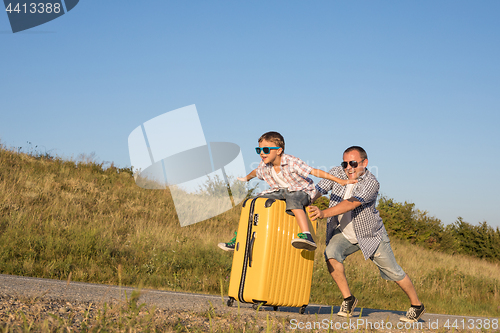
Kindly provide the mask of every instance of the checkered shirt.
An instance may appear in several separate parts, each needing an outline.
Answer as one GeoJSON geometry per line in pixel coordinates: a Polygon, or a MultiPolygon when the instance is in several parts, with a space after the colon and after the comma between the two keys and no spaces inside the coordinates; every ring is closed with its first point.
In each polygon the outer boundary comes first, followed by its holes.
{"type": "MultiPolygon", "coordinates": [[[[312,198],[317,194],[313,180],[308,177],[313,168],[308,165],[300,159],[288,154],[283,154],[281,158],[281,169],[283,177],[289,186],[288,189],[290,192],[297,191],[304,191],[312,198]]],[[[280,187],[272,176],[271,170],[274,166],[271,164],[266,164],[261,161],[256,171],[256,175],[259,179],[264,180],[269,184],[270,189],[264,191],[260,194],[272,193],[271,192],[279,191],[280,187]]]]}
{"type": "MultiPolygon", "coordinates": [[[[379,213],[375,208],[380,184],[373,174],[366,170],[365,174],[358,178],[358,182],[354,186],[352,196],[363,204],[356,208],[351,213],[354,230],[358,240],[358,244],[364,256],[365,260],[370,258],[375,252],[381,240],[381,236],[385,231],[384,225],[379,213]]],[[[322,194],[326,194],[331,190],[329,207],[334,207],[343,200],[346,188],[347,187],[326,179],[324,179],[316,185],[316,189],[322,194]]],[[[334,231],[339,224],[338,216],[328,217],[326,244],[328,245],[334,231]]],[[[331,169],[329,173],[341,179],[349,179],[341,166],[338,166],[331,169]]]]}

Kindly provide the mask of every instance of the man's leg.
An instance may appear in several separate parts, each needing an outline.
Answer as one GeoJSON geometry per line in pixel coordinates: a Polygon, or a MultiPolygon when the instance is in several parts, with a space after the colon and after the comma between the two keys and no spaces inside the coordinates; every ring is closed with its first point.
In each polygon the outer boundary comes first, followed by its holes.
{"type": "Polygon", "coordinates": [[[346,257],[360,249],[358,245],[350,243],[338,229],[336,229],[325,250],[325,256],[328,269],[333,279],[341,292],[344,299],[340,307],[340,310],[337,314],[344,317],[351,316],[356,306],[358,301],[351,293],[345,274],[343,262],[346,257]]]}
{"type": "Polygon", "coordinates": [[[343,298],[347,298],[352,295],[345,275],[344,267],[343,263],[341,263],[334,259],[328,259],[327,264],[328,270],[338,287],[342,294],[343,298]]]}
{"type": "Polygon", "coordinates": [[[405,317],[400,318],[401,321],[412,322],[416,322],[422,315],[425,311],[424,305],[420,302],[413,284],[408,276],[397,263],[391,248],[388,235],[384,233],[378,248],[370,259],[377,265],[383,278],[389,280],[396,282],[409,298],[411,306],[405,317]]]}
{"type": "Polygon", "coordinates": [[[388,235],[384,233],[381,241],[377,249],[374,254],[370,259],[377,265],[380,271],[382,278],[396,282],[407,295],[412,305],[420,306],[421,303],[418,297],[413,284],[408,276],[398,264],[393,253],[388,235]]]}
{"type": "Polygon", "coordinates": [[[419,299],[416,292],[413,284],[411,280],[407,274],[402,280],[396,282],[407,295],[410,299],[411,305],[409,309],[404,317],[400,317],[400,321],[407,322],[417,322],[420,318],[425,312],[425,308],[423,304],[419,299]]]}
{"type": "Polygon", "coordinates": [[[399,281],[395,281],[406,294],[409,298],[410,299],[411,305],[415,305],[419,306],[422,304],[417,295],[416,291],[412,282],[408,275],[406,275],[403,279],[399,281]]]}

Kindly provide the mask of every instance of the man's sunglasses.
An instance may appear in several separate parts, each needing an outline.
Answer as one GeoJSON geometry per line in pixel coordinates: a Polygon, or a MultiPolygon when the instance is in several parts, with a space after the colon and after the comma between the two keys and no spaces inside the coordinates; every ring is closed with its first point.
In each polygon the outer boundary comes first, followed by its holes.
{"type": "Polygon", "coordinates": [[[349,164],[352,168],[357,168],[359,163],[361,163],[365,160],[363,159],[362,161],[358,163],[359,162],[352,160],[354,161],[345,162],[345,161],[341,163],[341,165],[343,169],[346,169],[349,164]]]}
{"type": "Polygon", "coordinates": [[[260,154],[262,150],[264,153],[265,154],[269,154],[272,149],[279,149],[282,147],[257,147],[255,148],[258,155],[259,154],[260,154]]]}

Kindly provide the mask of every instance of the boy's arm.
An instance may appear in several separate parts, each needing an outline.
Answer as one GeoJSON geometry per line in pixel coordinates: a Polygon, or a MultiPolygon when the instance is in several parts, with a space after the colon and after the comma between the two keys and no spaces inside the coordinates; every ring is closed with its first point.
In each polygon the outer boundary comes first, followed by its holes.
{"type": "Polygon", "coordinates": [[[256,177],[256,170],[258,169],[254,169],[253,171],[249,173],[246,177],[238,177],[237,180],[245,182],[250,180],[256,177]]]}
{"type": "Polygon", "coordinates": [[[310,173],[312,175],[316,177],[330,180],[344,186],[348,184],[352,184],[357,183],[357,180],[344,180],[336,177],[322,170],[313,168],[310,173]]]}

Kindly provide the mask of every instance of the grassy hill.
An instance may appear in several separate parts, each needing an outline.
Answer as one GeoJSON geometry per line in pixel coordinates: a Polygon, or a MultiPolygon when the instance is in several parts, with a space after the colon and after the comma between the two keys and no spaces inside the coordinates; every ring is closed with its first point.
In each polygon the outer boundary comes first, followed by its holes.
{"type": "MultiPolygon", "coordinates": [[[[232,258],[232,254],[219,250],[216,244],[231,238],[239,220],[241,206],[204,222],[181,228],[175,214],[173,202],[168,191],[146,190],[136,186],[130,170],[110,167],[103,170],[103,165],[92,161],[82,162],[69,161],[47,156],[33,156],[0,148],[0,273],[49,278],[89,282],[218,294],[227,294],[232,258]]],[[[429,312],[500,317],[500,270],[498,263],[464,255],[450,254],[422,247],[394,238],[392,242],[394,252],[400,264],[412,279],[419,295],[429,312]]],[[[346,259],[346,272],[353,292],[360,301],[358,306],[394,310],[406,310],[409,305],[405,295],[396,284],[380,278],[377,268],[371,262],[363,260],[360,252],[346,259]]],[[[316,253],[310,302],[328,305],[339,305],[342,299],[324,264],[322,245],[316,253]]],[[[319,222],[319,245],[324,243],[325,220],[319,222]]]]}

